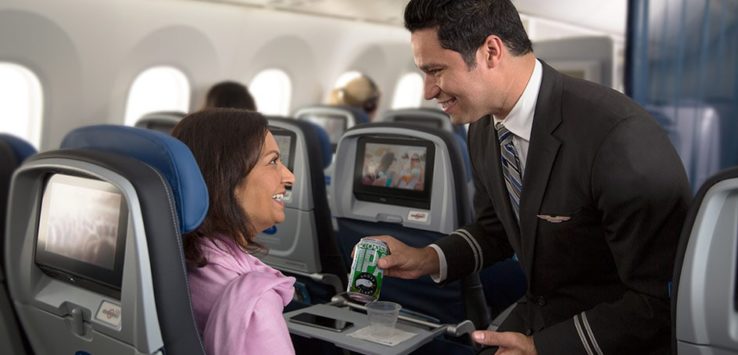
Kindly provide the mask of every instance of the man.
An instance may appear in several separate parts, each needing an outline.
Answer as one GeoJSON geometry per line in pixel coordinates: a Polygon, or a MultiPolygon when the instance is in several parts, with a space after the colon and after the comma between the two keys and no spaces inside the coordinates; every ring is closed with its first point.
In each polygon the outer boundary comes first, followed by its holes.
{"type": "Polygon", "coordinates": [[[663,131],[646,112],[624,95],[596,84],[564,76],[536,58],[514,6],[507,0],[411,0],[405,10],[405,25],[410,31],[415,64],[425,73],[424,87],[426,99],[435,99],[455,124],[470,123],[469,149],[474,171],[476,221],[425,248],[412,248],[388,236],[377,237],[387,242],[393,254],[378,261],[388,277],[415,278],[429,273],[438,282],[453,280],[516,254],[528,278],[528,291],[497,331],[477,331],[472,335],[478,343],[499,347],[498,353],[531,354],[658,354],[669,353],[670,325],[669,290],[676,244],[691,195],[681,161],[663,131]]]}

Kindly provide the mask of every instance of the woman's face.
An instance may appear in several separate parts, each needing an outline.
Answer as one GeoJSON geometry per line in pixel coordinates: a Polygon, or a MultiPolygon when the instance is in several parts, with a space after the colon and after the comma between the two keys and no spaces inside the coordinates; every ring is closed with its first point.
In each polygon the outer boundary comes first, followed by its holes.
{"type": "Polygon", "coordinates": [[[276,141],[270,132],[267,132],[257,163],[244,179],[236,188],[235,194],[241,206],[251,222],[257,233],[285,220],[283,199],[286,191],[286,186],[294,184],[294,175],[281,163],[279,149],[276,141]]]}

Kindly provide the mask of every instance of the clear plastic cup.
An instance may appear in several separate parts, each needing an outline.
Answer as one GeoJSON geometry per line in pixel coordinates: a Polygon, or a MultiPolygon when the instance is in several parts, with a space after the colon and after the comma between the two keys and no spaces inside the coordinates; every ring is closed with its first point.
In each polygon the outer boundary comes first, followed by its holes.
{"type": "Polygon", "coordinates": [[[375,301],[366,304],[367,313],[370,325],[372,335],[379,337],[387,337],[392,335],[398,318],[401,305],[395,302],[383,301],[375,301]]]}

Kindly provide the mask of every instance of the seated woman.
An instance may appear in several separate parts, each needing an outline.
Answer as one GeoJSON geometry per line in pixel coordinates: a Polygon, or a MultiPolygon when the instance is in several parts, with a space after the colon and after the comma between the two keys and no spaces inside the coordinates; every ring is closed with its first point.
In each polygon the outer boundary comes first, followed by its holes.
{"type": "Polygon", "coordinates": [[[184,243],[194,315],[208,354],[295,354],[286,324],[282,315],[283,309],[292,299],[294,278],[283,276],[280,272],[261,262],[252,254],[265,251],[254,239],[257,233],[285,219],[283,198],[287,187],[294,183],[294,175],[281,163],[279,148],[272,134],[268,131],[266,119],[259,113],[237,109],[208,109],[191,114],[178,123],[172,134],[190,148],[200,168],[209,192],[209,211],[203,223],[193,232],[184,236],[184,243]]]}

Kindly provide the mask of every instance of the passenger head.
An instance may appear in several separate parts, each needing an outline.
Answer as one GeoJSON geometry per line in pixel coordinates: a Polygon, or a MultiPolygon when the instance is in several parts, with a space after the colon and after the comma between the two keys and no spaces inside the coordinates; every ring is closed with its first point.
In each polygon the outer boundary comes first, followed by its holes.
{"type": "Polygon", "coordinates": [[[345,84],[332,90],[328,100],[331,105],[345,105],[358,108],[366,112],[369,117],[373,117],[377,110],[381,94],[376,84],[368,76],[360,75],[345,84]]]}
{"type": "Polygon", "coordinates": [[[216,108],[199,111],[187,116],[174,128],[172,135],[186,144],[192,152],[200,168],[209,192],[209,211],[203,223],[185,238],[185,252],[188,261],[199,266],[206,264],[200,252],[199,243],[202,238],[220,234],[231,238],[245,250],[252,252],[263,249],[254,240],[257,233],[284,220],[284,204],[282,199],[287,186],[294,184],[294,175],[280,162],[278,145],[267,128],[267,121],[260,113],[238,109],[216,108]]]}
{"type": "Polygon", "coordinates": [[[474,122],[490,114],[505,118],[524,90],[536,62],[531,46],[516,10],[508,0],[410,0],[405,11],[405,25],[411,32],[411,45],[415,63],[424,74],[423,90],[426,101],[435,99],[454,124],[465,124],[474,122]]]}
{"type": "Polygon", "coordinates": [[[411,0],[406,6],[404,14],[405,26],[411,33],[423,29],[437,29],[438,40],[443,48],[459,52],[467,65],[472,67],[476,64],[475,57],[478,48],[483,44],[489,35],[495,35],[501,38],[503,43],[512,54],[517,56],[526,54],[532,51],[532,46],[515,7],[510,0],[411,0]]]}
{"type": "Polygon", "coordinates": [[[236,82],[230,81],[225,81],[217,84],[210,88],[207,94],[204,108],[214,108],[218,107],[233,108],[237,108],[255,111],[257,110],[254,99],[251,95],[246,86],[236,82]]]}

